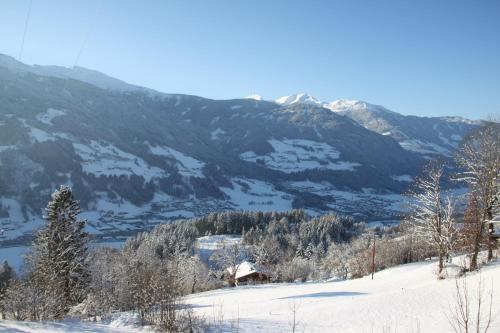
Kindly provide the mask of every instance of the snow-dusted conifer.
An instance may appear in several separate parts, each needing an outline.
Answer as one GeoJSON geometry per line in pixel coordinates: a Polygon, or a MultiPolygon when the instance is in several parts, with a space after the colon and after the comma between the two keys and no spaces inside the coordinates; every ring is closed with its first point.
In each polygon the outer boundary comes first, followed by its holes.
{"type": "Polygon", "coordinates": [[[52,194],[52,200],[46,208],[46,225],[38,232],[34,246],[34,275],[43,295],[49,298],[58,298],[48,316],[60,318],[68,311],[70,307],[82,301],[86,295],[89,276],[85,261],[88,251],[87,245],[88,235],[84,230],[85,220],[78,220],[77,216],[80,212],[80,206],[73,196],[71,188],[62,186],[52,194]]]}

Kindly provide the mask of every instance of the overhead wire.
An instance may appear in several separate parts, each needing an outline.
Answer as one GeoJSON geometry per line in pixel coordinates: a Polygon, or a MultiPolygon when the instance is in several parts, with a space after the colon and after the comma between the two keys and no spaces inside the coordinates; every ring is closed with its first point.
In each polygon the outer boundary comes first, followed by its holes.
{"type": "Polygon", "coordinates": [[[24,49],[25,41],[26,36],[32,7],[33,0],[30,0],[29,4],[28,9],[27,15],[25,20],[24,29],[21,42],[18,58],[19,62],[20,60],[21,62],[24,49]]]}
{"type": "Polygon", "coordinates": [[[94,12],[89,21],[90,22],[90,26],[88,29],[80,48],[78,51],[75,61],[73,66],[76,67],[78,64],[80,60],[81,56],[85,49],[93,32],[94,32],[95,26],[94,21],[96,21],[97,16],[100,11],[101,6],[102,8],[102,4],[101,2],[99,7],[98,5],[96,9],[94,12]]]}

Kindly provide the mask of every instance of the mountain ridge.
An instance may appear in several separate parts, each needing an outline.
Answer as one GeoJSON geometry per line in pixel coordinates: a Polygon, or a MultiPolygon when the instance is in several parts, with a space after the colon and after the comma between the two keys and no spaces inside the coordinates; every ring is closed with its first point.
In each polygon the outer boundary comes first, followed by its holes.
{"type": "MultiPolygon", "coordinates": [[[[315,104],[294,103],[289,105],[280,105],[269,101],[250,99],[216,100],[181,94],[151,94],[148,90],[127,91],[108,89],[83,81],[11,70],[0,62],[0,106],[0,221],[4,229],[0,242],[20,242],[29,240],[33,232],[41,223],[42,210],[54,189],[62,183],[71,186],[82,205],[89,231],[99,237],[124,237],[171,219],[204,215],[213,211],[232,210],[286,210],[299,208],[315,214],[333,211],[367,221],[397,221],[402,211],[400,204],[409,182],[419,173],[428,156],[408,149],[392,137],[369,129],[350,117],[315,104]]],[[[464,135],[465,127],[451,127],[449,135],[464,135]]]]}

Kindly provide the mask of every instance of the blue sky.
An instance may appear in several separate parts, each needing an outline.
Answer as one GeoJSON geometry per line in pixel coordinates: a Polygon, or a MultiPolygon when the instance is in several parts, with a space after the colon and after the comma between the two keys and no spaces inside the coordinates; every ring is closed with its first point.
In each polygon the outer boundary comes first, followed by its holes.
{"type": "MultiPolygon", "coordinates": [[[[133,83],[172,93],[183,93],[223,99],[243,97],[256,92],[268,100],[305,90],[325,102],[341,98],[360,99],[385,106],[400,113],[429,116],[458,115],[476,119],[500,112],[500,1],[493,0],[473,1],[345,1],[223,0],[103,1],[95,0],[69,1],[33,0],[22,59],[25,63],[73,66],[82,50],[78,65],[98,70],[133,83]]],[[[29,0],[0,0],[0,52],[18,57],[29,0]]]]}

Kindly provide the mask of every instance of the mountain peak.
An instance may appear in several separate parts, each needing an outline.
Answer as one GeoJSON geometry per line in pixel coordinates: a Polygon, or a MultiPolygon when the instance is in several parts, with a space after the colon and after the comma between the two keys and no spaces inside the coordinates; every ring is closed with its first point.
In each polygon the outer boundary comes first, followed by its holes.
{"type": "Polygon", "coordinates": [[[246,99],[250,99],[258,101],[262,101],[263,100],[262,96],[261,96],[257,94],[252,94],[244,98],[246,99]]]}
{"type": "Polygon", "coordinates": [[[369,104],[365,102],[358,100],[343,99],[339,99],[327,104],[325,104],[325,107],[335,112],[339,112],[352,110],[354,109],[358,110],[363,109],[367,109],[369,106],[369,104]]]}
{"type": "Polygon", "coordinates": [[[289,96],[285,96],[278,98],[275,102],[282,105],[303,104],[307,104],[322,105],[323,103],[311,95],[307,93],[297,93],[299,94],[294,94],[289,96]]]}
{"type": "Polygon", "coordinates": [[[394,112],[389,110],[382,106],[368,103],[364,101],[358,100],[343,99],[339,99],[330,103],[322,105],[326,108],[334,112],[357,112],[379,114],[397,114],[394,112]]]}

